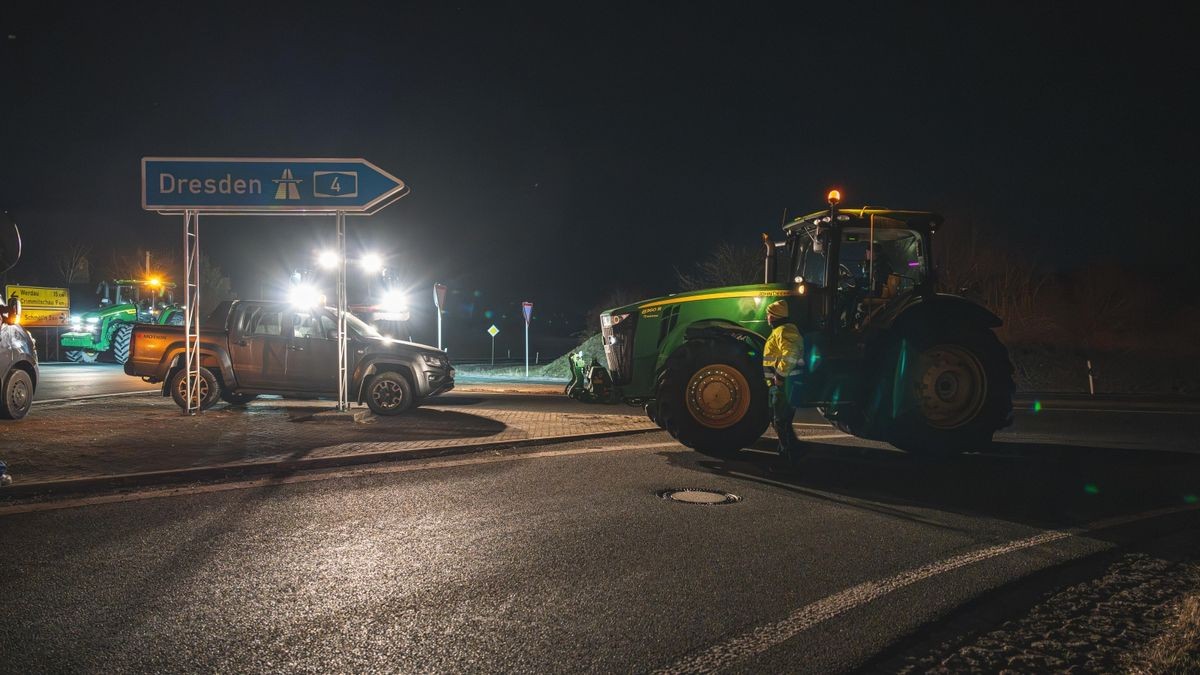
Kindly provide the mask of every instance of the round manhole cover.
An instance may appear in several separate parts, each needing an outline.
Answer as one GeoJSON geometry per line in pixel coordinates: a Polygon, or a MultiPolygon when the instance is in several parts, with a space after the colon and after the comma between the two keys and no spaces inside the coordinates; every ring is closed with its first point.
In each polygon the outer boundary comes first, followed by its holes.
{"type": "Polygon", "coordinates": [[[739,497],[733,494],[718,490],[695,488],[684,488],[663,490],[658,493],[661,498],[674,501],[691,504],[712,505],[732,504],[741,501],[739,497]]]}

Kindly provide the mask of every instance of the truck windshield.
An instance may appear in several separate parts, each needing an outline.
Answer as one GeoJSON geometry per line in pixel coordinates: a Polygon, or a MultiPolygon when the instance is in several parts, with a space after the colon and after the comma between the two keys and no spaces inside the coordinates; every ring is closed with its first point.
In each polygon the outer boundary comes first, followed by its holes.
{"type": "Polygon", "coordinates": [[[382,337],[377,329],[358,318],[349,312],[346,312],[347,325],[349,329],[357,333],[361,336],[370,337],[382,337]]]}

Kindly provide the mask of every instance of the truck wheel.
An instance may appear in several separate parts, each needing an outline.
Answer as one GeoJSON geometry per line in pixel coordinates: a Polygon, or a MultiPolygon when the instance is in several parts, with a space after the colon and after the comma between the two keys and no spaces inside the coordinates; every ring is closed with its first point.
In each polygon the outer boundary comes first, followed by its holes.
{"type": "Polygon", "coordinates": [[[762,436],[770,421],[766,387],[759,362],[751,356],[743,343],[730,339],[702,339],[688,342],[674,352],[667,362],[657,390],[657,422],[682,444],[705,454],[720,455],[733,453],[752,444],[762,436]]]}
{"type": "Polygon", "coordinates": [[[890,378],[890,418],[888,440],[897,447],[912,453],[933,456],[944,456],[987,447],[996,431],[1011,423],[1013,395],[1015,391],[1012,366],[1005,348],[990,329],[968,325],[932,325],[904,337],[895,347],[894,373],[890,378]]]}
{"type": "Polygon", "coordinates": [[[32,381],[28,373],[19,368],[13,368],[3,382],[3,387],[0,391],[0,418],[16,420],[23,418],[30,410],[33,400],[33,388],[32,381]]]}
{"type": "Polygon", "coordinates": [[[223,389],[220,394],[220,399],[232,405],[243,405],[257,398],[257,394],[237,393],[228,391],[223,389]]]}
{"type": "Polygon", "coordinates": [[[366,385],[365,398],[368,406],[373,413],[380,415],[397,415],[411,408],[414,403],[412,388],[407,379],[399,373],[392,371],[387,371],[371,376],[366,385]]]}
{"type": "MultiPolygon", "coordinates": [[[[214,374],[206,368],[201,367],[199,371],[200,378],[199,387],[199,410],[205,410],[210,408],[220,399],[221,387],[214,374]]],[[[187,409],[186,370],[180,369],[170,378],[169,387],[173,400],[183,410],[187,409]]]]}
{"type": "Polygon", "coordinates": [[[113,344],[112,351],[115,362],[122,365],[129,360],[132,332],[132,325],[127,323],[120,323],[114,328],[113,337],[113,344]]]}

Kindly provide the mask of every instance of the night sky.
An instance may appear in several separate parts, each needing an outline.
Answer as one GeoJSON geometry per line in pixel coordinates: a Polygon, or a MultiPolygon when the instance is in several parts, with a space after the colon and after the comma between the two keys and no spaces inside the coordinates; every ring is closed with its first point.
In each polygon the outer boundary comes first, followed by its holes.
{"type": "MultiPolygon", "coordinates": [[[[820,208],[827,187],[841,186],[848,203],[943,211],[950,226],[968,219],[1051,267],[1064,269],[1102,258],[1179,270],[1194,280],[1198,142],[1196,15],[1179,4],[1138,3],[1117,14],[1090,3],[836,3],[836,9],[779,11],[740,3],[488,5],[482,7],[263,3],[166,3],[130,8],[91,3],[3,18],[0,201],[23,225],[28,255],[16,275],[37,276],[44,252],[66,238],[130,242],[130,246],[179,246],[182,218],[143,213],[139,205],[139,160],[143,155],[365,157],[410,183],[412,194],[372,218],[350,222],[357,245],[383,249],[423,293],[435,278],[499,306],[530,298],[548,311],[583,313],[615,285],[673,292],[675,273],[720,240],[753,242],[762,230],[776,230],[784,207],[796,214],[820,208]]],[[[282,277],[332,236],[332,218],[209,218],[204,243],[244,297],[256,296],[263,278],[282,277]]]]}

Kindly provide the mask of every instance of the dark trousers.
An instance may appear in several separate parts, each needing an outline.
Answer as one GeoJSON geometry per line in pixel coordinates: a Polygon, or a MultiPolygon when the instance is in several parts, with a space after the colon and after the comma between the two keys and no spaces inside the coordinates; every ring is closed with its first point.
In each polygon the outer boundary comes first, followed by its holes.
{"type": "Polygon", "coordinates": [[[775,380],[775,384],[769,387],[769,397],[772,413],[772,425],[779,439],[779,443],[781,454],[795,447],[798,443],[792,424],[796,410],[788,401],[785,387],[781,380],[775,380]]]}

